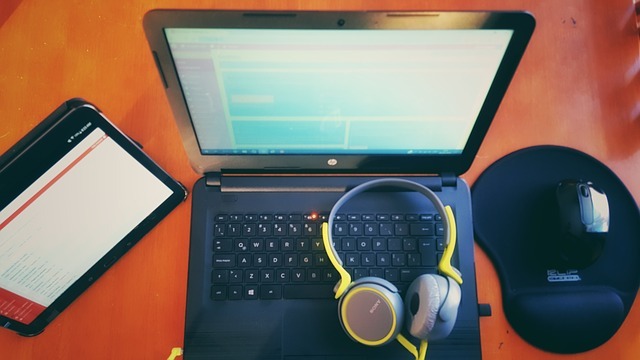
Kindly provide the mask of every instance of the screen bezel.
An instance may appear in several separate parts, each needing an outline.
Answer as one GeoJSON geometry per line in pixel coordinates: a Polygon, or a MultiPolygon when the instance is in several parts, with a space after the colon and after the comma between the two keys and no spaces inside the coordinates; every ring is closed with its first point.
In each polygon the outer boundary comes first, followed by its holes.
{"type": "Polygon", "coordinates": [[[469,168],[485,135],[519,63],[535,27],[534,17],[525,12],[306,12],[277,12],[206,11],[188,10],[152,10],[144,16],[144,28],[192,166],[200,174],[221,172],[230,173],[276,173],[415,174],[419,175],[450,173],[460,175],[469,168]],[[513,31],[513,35],[463,151],[459,154],[380,155],[354,154],[325,155],[321,154],[255,154],[203,155],[199,146],[187,105],[165,35],[165,28],[237,28],[260,29],[428,29],[507,29],[513,31]]]}
{"type": "Polygon", "coordinates": [[[94,264],[29,324],[22,323],[10,318],[0,315],[0,322],[4,327],[15,331],[22,335],[31,336],[39,334],[54,318],[68,306],[149,231],[154,226],[179,204],[186,199],[187,193],[184,187],[163,170],[151,159],[130,139],[120,131],[92,105],[82,100],[74,100],[65,103],[9,150],[0,159],[0,181],[3,191],[0,195],[0,209],[6,206],[90,133],[92,129],[79,133],[79,129],[90,122],[93,129],[99,128],[134,159],[165,185],[171,192],[167,199],[162,203],[94,264]]]}

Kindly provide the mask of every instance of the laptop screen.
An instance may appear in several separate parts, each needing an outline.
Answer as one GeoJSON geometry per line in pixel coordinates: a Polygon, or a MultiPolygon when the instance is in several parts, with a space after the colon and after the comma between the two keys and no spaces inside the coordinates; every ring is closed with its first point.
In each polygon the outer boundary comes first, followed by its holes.
{"type": "Polygon", "coordinates": [[[199,173],[376,174],[463,174],[471,164],[489,127],[533,32],[535,21],[531,15],[523,12],[334,12],[312,11],[269,12],[174,10],[152,10],[144,16],[144,28],[188,155],[194,169],[199,173]]]}
{"type": "Polygon", "coordinates": [[[462,154],[514,31],[510,29],[403,30],[285,29],[167,28],[165,34],[202,155],[255,154],[335,154],[394,155],[462,154]]]}

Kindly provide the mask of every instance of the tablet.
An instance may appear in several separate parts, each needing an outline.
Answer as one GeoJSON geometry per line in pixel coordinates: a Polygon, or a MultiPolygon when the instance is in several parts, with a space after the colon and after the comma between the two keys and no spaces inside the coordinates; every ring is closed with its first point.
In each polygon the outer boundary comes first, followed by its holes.
{"type": "Polygon", "coordinates": [[[186,189],[146,156],[139,146],[117,129],[95,106],[81,99],[72,99],[61,106],[16,144],[0,157],[0,285],[0,325],[24,335],[36,335],[156,224],[187,197],[186,189]]]}

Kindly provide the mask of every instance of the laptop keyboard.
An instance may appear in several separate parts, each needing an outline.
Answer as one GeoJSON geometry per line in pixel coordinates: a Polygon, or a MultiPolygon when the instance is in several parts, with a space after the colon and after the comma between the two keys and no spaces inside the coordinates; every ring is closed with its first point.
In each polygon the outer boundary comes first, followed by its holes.
{"type": "MultiPolygon", "coordinates": [[[[339,275],[330,263],[324,248],[321,233],[321,224],[327,221],[327,215],[309,214],[220,214],[215,216],[213,244],[211,299],[217,301],[265,299],[303,299],[334,298],[333,288],[339,279],[339,275]]],[[[442,223],[438,214],[338,214],[334,220],[333,235],[336,249],[346,269],[354,280],[367,276],[374,276],[387,279],[403,291],[419,274],[436,272],[436,267],[444,248],[442,223]]]]}

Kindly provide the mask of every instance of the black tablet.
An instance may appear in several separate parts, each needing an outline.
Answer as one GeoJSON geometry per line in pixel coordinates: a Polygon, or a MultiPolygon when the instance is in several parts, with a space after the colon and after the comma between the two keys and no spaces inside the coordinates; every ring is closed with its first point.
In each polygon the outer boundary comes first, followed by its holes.
{"type": "Polygon", "coordinates": [[[0,325],[24,335],[36,335],[157,223],[186,198],[187,194],[183,186],[173,179],[147,156],[139,146],[121,132],[94,106],[81,99],[72,99],[62,105],[4,154],[0,158],[0,325]]]}

